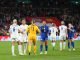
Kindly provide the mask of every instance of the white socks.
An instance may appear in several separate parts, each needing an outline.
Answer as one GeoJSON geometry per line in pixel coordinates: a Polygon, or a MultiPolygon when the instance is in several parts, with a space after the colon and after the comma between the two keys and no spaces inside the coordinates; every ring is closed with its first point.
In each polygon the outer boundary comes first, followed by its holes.
{"type": "Polygon", "coordinates": [[[63,48],[64,50],[66,46],[66,42],[63,42],[63,48]]]}
{"type": "Polygon", "coordinates": [[[56,43],[54,41],[53,43],[52,41],[52,45],[54,48],[56,43]]]}
{"type": "Polygon", "coordinates": [[[62,42],[60,42],[60,50],[62,50],[62,42]]]}
{"type": "Polygon", "coordinates": [[[18,45],[18,49],[19,53],[20,54],[24,53],[22,51],[22,45],[18,45]]]}
{"type": "Polygon", "coordinates": [[[14,50],[15,49],[13,45],[12,46],[11,51],[12,49],[12,55],[15,55],[14,50]]]}
{"type": "Polygon", "coordinates": [[[27,48],[27,43],[24,43],[24,54],[26,54],[27,48]]]}
{"type": "MultiPolygon", "coordinates": [[[[22,49],[22,45],[18,45],[18,48],[19,54],[23,54],[22,49]]],[[[12,55],[15,55],[15,46],[12,45],[12,49],[11,47],[12,51],[12,55]]]]}
{"type": "Polygon", "coordinates": [[[66,42],[62,42],[64,43],[60,42],[60,49],[61,51],[63,47],[64,50],[66,46],[66,42]]]}

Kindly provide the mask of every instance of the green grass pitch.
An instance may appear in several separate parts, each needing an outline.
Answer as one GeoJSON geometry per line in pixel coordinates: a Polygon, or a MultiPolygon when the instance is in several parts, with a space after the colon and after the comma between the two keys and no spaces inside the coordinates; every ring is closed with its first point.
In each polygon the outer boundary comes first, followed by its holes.
{"type": "Polygon", "coordinates": [[[52,46],[50,41],[49,40],[48,54],[46,55],[42,54],[44,55],[40,55],[39,53],[39,49],[40,43],[38,40],[37,45],[37,55],[33,55],[33,53],[29,56],[28,54],[24,56],[19,56],[18,53],[17,48],[18,50],[17,45],[17,43],[15,48],[17,49],[15,49],[17,57],[16,55],[15,57],[11,55],[11,42],[0,42],[0,60],[80,60],[80,41],[75,41],[75,45],[76,51],[68,51],[68,49],[66,45],[66,50],[60,51],[59,50],[59,41],[56,42],[56,46],[54,51],[52,48],[52,46]]]}

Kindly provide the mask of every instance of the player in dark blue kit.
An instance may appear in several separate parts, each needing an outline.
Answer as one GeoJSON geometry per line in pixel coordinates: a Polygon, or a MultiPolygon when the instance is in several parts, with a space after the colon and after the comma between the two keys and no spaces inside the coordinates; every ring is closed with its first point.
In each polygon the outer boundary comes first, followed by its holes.
{"type": "Polygon", "coordinates": [[[46,21],[41,22],[43,23],[43,26],[40,27],[41,33],[41,41],[40,50],[40,54],[43,54],[42,49],[43,51],[43,45],[45,42],[45,54],[47,54],[48,46],[48,35],[49,29],[47,25],[46,26],[46,21]]]}
{"type": "Polygon", "coordinates": [[[74,26],[70,23],[68,25],[68,47],[70,52],[71,50],[71,45],[73,49],[73,51],[75,51],[74,44],[74,40],[73,40],[75,32],[74,26]]]}

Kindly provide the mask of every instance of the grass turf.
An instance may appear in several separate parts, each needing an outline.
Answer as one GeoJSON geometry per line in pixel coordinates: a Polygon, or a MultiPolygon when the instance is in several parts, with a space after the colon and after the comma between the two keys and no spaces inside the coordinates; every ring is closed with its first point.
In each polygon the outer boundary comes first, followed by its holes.
{"type": "Polygon", "coordinates": [[[39,49],[40,43],[38,40],[37,45],[37,55],[36,56],[32,54],[34,53],[32,53],[29,57],[28,53],[26,56],[19,56],[18,53],[17,43],[16,45],[15,49],[16,47],[15,51],[17,56],[13,57],[11,54],[11,43],[9,42],[0,42],[0,60],[80,60],[80,41],[75,41],[75,45],[76,51],[71,51],[69,52],[67,48],[67,47],[66,45],[66,50],[60,51],[59,48],[59,41],[57,41],[56,46],[54,51],[52,48],[52,46],[50,41],[49,40],[48,54],[46,55],[42,54],[44,55],[40,55],[39,53],[39,49]]]}

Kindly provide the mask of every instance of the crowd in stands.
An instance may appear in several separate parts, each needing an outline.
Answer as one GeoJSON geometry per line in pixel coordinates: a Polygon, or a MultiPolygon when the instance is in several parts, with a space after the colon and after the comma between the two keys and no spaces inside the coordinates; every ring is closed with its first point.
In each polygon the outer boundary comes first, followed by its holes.
{"type": "Polygon", "coordinates": [[[0,35],[6,35],[6,32],[8,32],[9,27],[13,19],[16,18],[20,24],[21,20],[21,18],[26,18],[27,16],[34,17],[32,16],[41,17],[56,17],[60,20],[62,21],[62,20],[66,22],[66,26],[68,22],[69,23],[70,22],[75,25],[76,28],[76,30],[79,25],[80,27],[80,7],[79,9],[80,5],[74,5],[70,3],[69,2],[68,4],[69,0],[65,1],[67,0],[64,0],[60,2],[60,0],[59,1],[57,0],[56,1],[50,0],[51,1],[47,0],[42,1],[44,0],[33,0],[35,1],[31,0],[31,2],[27,3],[23,2],[19,1],[21,2],[16,2],[16,0],[12,1],[14,0],[5,0],[7,1],[4,0],[2,1],[0,1],[0,35]]]}

